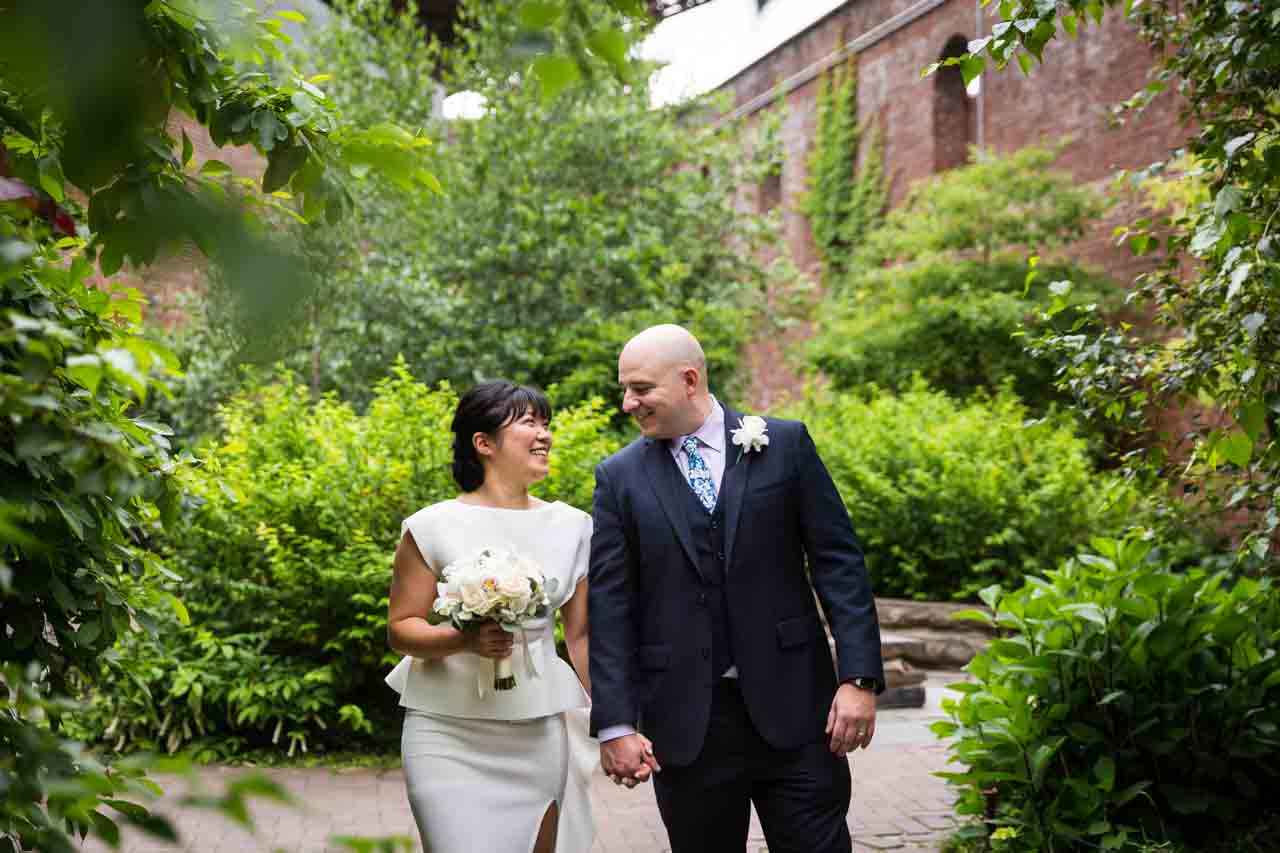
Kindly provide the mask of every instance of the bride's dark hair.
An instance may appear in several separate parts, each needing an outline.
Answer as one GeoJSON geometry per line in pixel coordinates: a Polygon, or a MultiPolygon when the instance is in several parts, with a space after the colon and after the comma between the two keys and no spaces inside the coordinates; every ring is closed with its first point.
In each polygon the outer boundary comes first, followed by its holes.
{"type": "Polygon", "coordinates": [[[543,420],[550,420],[551,409],[547,399],[542,392],[534,388],[499,380],[480,384],[467,391],[460,399],[452,422],[453,442],[452,476],[464,492],[476,491],[484,483],[484,467],[472,441],[477,432],[493,437],[505,426],[531,410],[543,420]]]}

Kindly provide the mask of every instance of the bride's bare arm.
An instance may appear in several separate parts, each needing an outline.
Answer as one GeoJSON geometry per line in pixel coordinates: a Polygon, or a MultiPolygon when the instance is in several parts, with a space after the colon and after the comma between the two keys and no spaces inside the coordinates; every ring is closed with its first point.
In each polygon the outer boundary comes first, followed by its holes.
{"type": "Polygon", "coordinates": [[[572,596],[561,608],[566,646],[573,666],[585,689],[590,693],[589,658],[588,604],[587,581],[585,577],[577,586],[572,596]]]}
{"type": "Polygon", "coordinates": [[[506,657],[511,653],[512,636],[495,624],[489,623],[474,631],[463,633],[448,625],[432,626],[425,620],[437,596],[436,575],[428,567],[410,533],[406,531],[397,548],[394,560],[394,572],[389,595],[388,628],[388,642],[391,648],[399,653],[423,659],[440,659],[456,653],[466,651],[492,658],[506,657]]]}

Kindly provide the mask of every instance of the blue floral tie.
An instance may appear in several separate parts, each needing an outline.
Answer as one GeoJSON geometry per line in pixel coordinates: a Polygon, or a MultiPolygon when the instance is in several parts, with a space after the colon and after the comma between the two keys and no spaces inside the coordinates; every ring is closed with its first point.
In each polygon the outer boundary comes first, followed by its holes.
{"type": "Polygon", "coordinates": [[[682,443],[682,447],[687,456],[687,480],[691,488],[708,512],[712,511],[716,504],[717,497],[713,479],[708,465],[698,451],[698,440],[692,436],[687,436],[682,443]]]}

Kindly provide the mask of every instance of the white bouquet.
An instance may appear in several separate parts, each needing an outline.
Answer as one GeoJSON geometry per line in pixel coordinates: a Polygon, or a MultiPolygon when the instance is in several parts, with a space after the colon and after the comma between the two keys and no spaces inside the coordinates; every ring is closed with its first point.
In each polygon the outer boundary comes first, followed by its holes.
{"type": "MultiPolygon", "coordinates": [[[[505,630],[515,633],[529,620],[546,617],[550,611],[549,593],[554,593],[557,582],[553,577],[548,582],[539,563],[508,550],[489,547],[468,558],[457,560],[444,567],[432,613],[427,617],[430,624],[449,624],[461,631],[476,629],[486,621],[498,622],[505,630]]],[[[494,690],[510,690],[516,683],[512,670],[511,658],[495,660],[494,690]]]]}

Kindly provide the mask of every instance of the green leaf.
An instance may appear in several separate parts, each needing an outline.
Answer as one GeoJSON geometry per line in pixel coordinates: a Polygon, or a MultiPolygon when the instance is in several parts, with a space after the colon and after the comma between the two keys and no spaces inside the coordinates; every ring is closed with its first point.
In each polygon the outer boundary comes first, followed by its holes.
{"type": "Polygon", "coordinates": [[[1066,739],[1060,736],[1037,746],[1031,753],[1030,761],[1033,779],[1037,781],[1042,778],[1049,762],[1062,746],[1066,739]]]}
{"type": "Polygon", "coordinates": [[[528,0],[518,8],[518,19],[522,28],[530,30],[539,30],[548,28],[562,15],[563,9],[560,4],[543,0],[528,0]]]}
{"type": "Polygon", "coordinates": [[[183,625],[189,627],[191,624],[191,618],[188,610],[184,603],[175,595],[168,593],[162,593],[163,596],[178,619],[183,625]]]}
{"type": "Polygon", "coordinates": [[[432,173],[421,169],[418,173],[418,179],[432,191],[438,195],[444,195],[444,190],[436,176],[432,173]]]}
{"type": "Polygon", "coordinates": [[[1063,606],[1062,610],[1069,612],[1074,613],[1082,618],[1101,626],[1107,625],[1107,618],[1105,614],[1098,605],[1091,603],[1080,603],[1063,606]]]}
{"type": "Polygon", "coordinates": [[[38,165],[40,186],[54,201],[61,203],[65,201],[65,180],[58,159],[52,155],[47,155],[39,159],[38,165]]]}
{"type": "Polygon", "coordinates": [[[1088,744],[1098,743],[1105,740],[1104,735],[1097,729],[1091,726],[1081,723],[1069,723],[1066,727],[1068,732],[1073,739],[1088,744]]]}
{"type": "Polygon", "coordinates": [[[1189,246],[1190,252],[1202,256],[1209,254],[1219,243],[1226,232],[1226,224],[1219,218],[1210,218],[1203,222],[1198,228],[1189,246]]]}
{"type": "Polygon", "coordinates": [[[224,162],[212,158],[204,163],[199,170],[200,174],[212,176],[229,174],[233,171],[230,166],[224,162]]]}
{"type": "Polygon", "coordinates": [[[193,153],[193,145],[184,128],[182,132],[182,147],[181,162],[184,167],[190,163],[193,153]]]}
{"type": "Polygon", "coordinates": [[[1019,642],[1013,639],[999,639],[993,641],[989,647],[990,651],[1003,657],[1011,659],[1021,659],[1030,656],[1030,650],[1024,641],[1019,642]]]}
{"type": "Polygon", "coordinates": [[[1003,595],[1003,588],[998,584],[994,584],[979,590],[978,595],[981,601],[994,611],[998,609],[998,605],[1003,595]]]}
{"type": "Polygon", "coordinates": [[[96,393],[104,372],[102,361],[97,355],[81,355],[68,357],[66,364],[66,373],[71,380],[85,388],[92,394],[96,393]]]}
{"type": "Polygon", "coordinates": [[[1093,771],[1095,777],[1098,781],[1098,786],[1102,791],[1110,792],[1114,786],[1116,769],[1114,760],[1109,755],[1103,755],[1097,761],[1094,766],[1093,771]]]}
{"type": "Polygon", "coordinates": [[[985,70],[987,61],[985,56],[970,53],[964,56],[960,63],[960,69],[964,84],[967,86],[985,70]]]}
{"type": "Polygon", "coordinates": [[[1243,209],[1244,205],[1244,196],[1238,188],[1232,185],[1226,185],[1219,190],[1215,199],[1214,207],[1215,215],[1220,218],[1224,218],[1231,212],[1243,209]]]}
{"type": "Polygon", "coordinates": [[[614,29],[607,29],[592,34],[588,39],[588,47],[595,54],[609,63],[618,74],[625,72],[628,45],[626,37],[621,31],[614,29]]]}
{"type": "Polygon", "coordinates": [[[253,114],[252,125],[257,130],[257,146],[261,151],[269,153],[276,147],[276,143],[287,138],[289,133],[288,129],[279,119],[273,111],[265,109],[260,109],[253,114]]]}
{"type": "Polygon", "coordinates": [[[1111,801],[1117,805],[1122,806],[1141,794],[1152,784],[1150,781],[1141,781],[1131,785],[1112,795],[1111,801]]]}
{"type": "Polygon", "coordinates": [[[1232,645],[1249,627],[1252,623],[1250,619],[1241,613],[1231,612],[1225,614],[1219,619],[1212,632],[1214,637],[1221,643],[1227,646],[1232,645]]]}
{"type": "Polygon", "coordinates": [[[951,614],[949,618],[955,620],[962,620],[977,621],[989,625],[994,625],[994,620],[990,612],[973,609],[961,610],[951,614]]]}
{"type": "Polygon", "coordinates": [[[120,842],[120,831],[118,826],[114,821],[97,811],[93,811],[89,814],[93,827],[93,832],[113,849],[118,849],[120,842]]]}
{"type": "Polygon", "coordinates": [[[532,67],[542,86],[542,98],[544,103],[551,103],[567,88],[577,82],[581,77],[581,72],[576,62],[569,57],[558,55],[544,55],[534,59],[532,67]]]}
{"type": "MultiPolygon", "coordinates": [[[[55,575],[48,578],[48,586],[53,598],[65,613],[72,613],[78,609],[78,605],[73,595],[66,585],[60,578],[55,575]]],[[[68,522],[72,521],[71,516],[67,515],[68,522]]],[[[83,539],[82,533],[78,533],[79,538],[83,539]]],[[[60,503],[58,509],[64,509],[60,503]]]]}
{"type": "Polygon", "coordinates": [[[262,179],[262,187],[264,192],[271,193],[283,188],[295,173],[305,165],[308,156],[307,149],[298,145],[286,147],[278,147],[272,152],[262,179]]]}
{"type": "Polygon", "coordinates": [[[307,17],[301,12],[294,10],[279,10],[274,12],[280,18],[302,24],[307,23],[307,17]]]}
{"type": "Polygon", "coordinates": [[[1245,432],[1238,431],[1229,434],[1222,440],[1218,442],[1215,449],[1219,455],[1227,461],[1241,468],[1247,467],[1251,458],[1253,449],[1253,442],[1245,432]]]}

